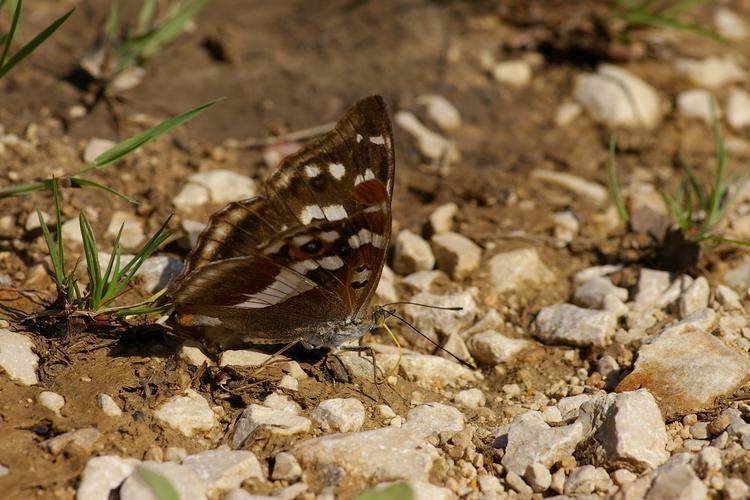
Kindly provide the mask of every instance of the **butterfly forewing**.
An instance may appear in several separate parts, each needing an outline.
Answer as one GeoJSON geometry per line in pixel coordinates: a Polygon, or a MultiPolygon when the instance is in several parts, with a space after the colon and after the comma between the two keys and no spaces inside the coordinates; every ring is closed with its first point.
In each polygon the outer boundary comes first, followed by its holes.
{"type": "Polygon", "coordinates": [[[188,259],[174,299],[182,325],[219,325],[223,328],[242,329],[246,341],[284,342],[294,338],[305,338],[326,325],[360,319],[373,294],[382,270],[391,227],[390,204],[394,170],[394,158],[391,126],[381,97],[373,96],[361,101],[325,136],[283,160],[278,169],[265,183],[265,196],[233,203],[214,214],[188,259]]]}

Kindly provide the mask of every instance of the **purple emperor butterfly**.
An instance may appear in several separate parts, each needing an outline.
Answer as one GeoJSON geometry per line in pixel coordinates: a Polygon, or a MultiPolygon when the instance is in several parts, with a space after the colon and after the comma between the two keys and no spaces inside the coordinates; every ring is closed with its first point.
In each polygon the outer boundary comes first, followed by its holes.
{"type": "Polygon", "coordinates": [[[368,308],[381,274],[391,231],[391,203],[395,168],[392,129],[383,98],[373,95],[358,102],[329,133],[284,159],[264,185],[264,195],[232,203],[213,215],[187,260],[173,297],[177,324],[191,329],[214,346],[225,348],[245,343],[283,344],[301,340],[309,347],[335,348],[348,341],[362,337],[375,325],[368,308]]]}

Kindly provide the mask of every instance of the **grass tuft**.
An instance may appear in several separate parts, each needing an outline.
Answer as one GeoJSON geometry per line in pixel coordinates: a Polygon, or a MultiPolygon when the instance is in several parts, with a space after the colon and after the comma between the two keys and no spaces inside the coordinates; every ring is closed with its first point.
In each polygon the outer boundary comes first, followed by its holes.
{"type": "Polygon", "coordinates": [[[679,20],[680,15],[705,3],[707,0],[669,0],[665,1],[649,0],[613,0],[612,17],[621,19],[625,26],[619,34],[627,38],[627,33],[645,27],[660,27],[684,31],[718,41],[726,42],[718,33],[696,23],[687,23],[679,20]]]}

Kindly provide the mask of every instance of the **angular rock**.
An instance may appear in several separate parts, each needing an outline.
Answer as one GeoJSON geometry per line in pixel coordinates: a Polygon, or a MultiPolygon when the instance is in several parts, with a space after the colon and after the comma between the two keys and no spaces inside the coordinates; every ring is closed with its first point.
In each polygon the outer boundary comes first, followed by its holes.
{"type": "Polygon", "coordinates": [[[584,437],[583,424],[578,421],[570,425],[559,427],[551,427],[545,423],[539,411],[529,411],[515,417],[510,425],[507,437],[507,443],[502,461],[502,465],[516,474],[522,475],[531,464],[538,463],[550,467],[559,460],[573,453],[577,445],[584,437]]]}
{"type": "Polygon", "coordinates": [[[207,486],[190,469],[171,462],[160,463],[152,461],[143,461],[125,480],[120,488],[120,500],[157,500],[158,498],[139,471],[140,467],[146,469],[160,476],[168,481],[176,491],[180,500],[203,500],[207,498],[207,486]]]}
{"type": "Polygon", "coordinates": [[[435,234],[446,232],[451,230],[453,224],[453,220],[459,209],[457,204],[451,202],[439,206],[430,214],[429,219],[432,230],[435,234]]]}
{"type": "Polygon", "coordinates": [[[28,337],[20,333],[14,332],[7,329],[0,329],[0,368],[13,380],[18,382],[23,385],[33,385],[38,383],[38,377],[36,371],[38,364],[38,357],[33,351],[34,344],[28,337]]]}
{"type": "Polygon", "coordinates": [[[90,139],[85,148],[83,154],[83,161],[88,164],[94,162],[96,158],[117,144],[109,139],[95,138],[90,139]]]}
{"type": "Polygon", "coordinates": [[[602,347],[608,345],[614,335],[617,324],[617,315],[610,311],[600,311],[580,308],[571,304],[558,304],[542,308],[534,322],[534,335],[542,341],[551,344],[559,344],[583,347],[602,347]]]}
{"type": "Polygon", "coordinates": [[[311,419],[320,425],[324,432],[338,431],[339,432],[347,432],[358,431],[364,423],[365,417],[365,410],[363,404],[356,398],[338,398],[321,401],[310,415],[311,419]]]}
{"type": "Polygon", "coordinates": [[[81,475],[81,479],[76,494],[76,500],[108,500],[111,491],[116,488],[134,471],[136,466],[140,465],[140,460],[132,458],[124,458],[112,455],[105,455],[92,458],[87,462],[81,475]]]}
{"type": "Polygon", "coordinates": [[[509,60],[495,64],[491,72],[494,79],[501,83],[508,84],[517,87],[524,87],[530,82],[532,75],[532,70],[531,66],[527,61],[521,60],[509,60]]]}
{"type": "Polygon", "coordinates": [[[547,466],[537,463],[533,463],[527,467],[524,476],[527,482],[534,492],[540,493],[545,491],[550,488],[552,476],[547,466]]]}
{"type": "Polygon", "coordinates": [[[196,340],[189,339],[182,342],[177,352],[177,357],[192,366],[199,367],[205,363],[209,365],[213,364],[209,357],[204,352],[202,343],[196,340]]]}
{"type": "Polygon", "coordinates": [[[501,293],[515,289],[523,285],[537,286],[553,282],[556,277],[541,260],[536,250],[532,248],[525,248],[498,254],[490,259],[489,264],[490,280],[496,293],[501,293]]]}
{"type": "Polygon", "coordinates": [[[432,244],[438,268],[446,272],[455,280],[460,280],[471,274],[474,270],[478,269],[480,262],[482,250],[477,244],[460,234],[448,231],[436,234],[432,238],[432,244]]]}
{"type": "Polygon", "coordinates": [[[106,415],[113,417],[117,417],[121,415],[122,411],[119,406],[109,394],[99,393],[96,398],[97,404],[102,410],[106,415]]]}
{"type": "Polygon", "coordinates": [[[564,489],[565,494],[570,496],[589,495],[596,491],[604,491],[611,482],[608,475],[604,469],[598,468],[591,465],[585,465],[580,467],[576,467],[570,474],[565,482],[564,489]]]}
{"type": "Polygon", "coordinates": [[[750,126],[750,94],[744,90],[738,89],[733,89],[726,103],[727,115],[727,121],[736,131],[744,128],[750,126]]]}
{"type": "Polygon", "coordinates": [[[718,118],[722,115],[714,97],[709,91],[702,89],[691,89],[681,92],[677,97],[677,106],[682,115],[688,118],[695,118],[700,119],[708,123],[712,123],[715,117],[718,118]]]}
{"type": "Polygon", "coordinates": [[[723,6],[717,8],[714,15],[714,23],[719,34],[726,39],[737,41],[742,40],[750,34],[750,27],[746,20],[728,8],[723,6]]]}
{"type": "Polygon", "coordinates": [[[243,481],[250,479],[261,480],[265,479],[260,463],[252,452],[245,450],[208,450],[200,453],[188,456],[182,461],[182,466],[188,469],[206,485],[208,495],[217,495],[240,487],[243,481]]]}
{"type": "Polygon", "coordinates": [[[53,455],[59,455],[68,445],[73,444],[87,453],[91,452],[95,443],[103,434],[95,428],[90,427],[67,432],[49,439],[42,442],[42,445],[53,455]]]}
{"type": "MultiPolygon", "coordinates": [[[[411,297],[410,301],[415,303],[448,308],[460,307],[460,310],[447,310],[408,305],[404,306],[404,314],[409,322],[426,336],[436,340],[440,337],[444,337],[459,332],[472,324],[478,312],[476,301],[470,290],[439,295],[426,292],[419,293],[411,297]]],[[[424,339],[416,335],[407,334],[409,339],[419,345],[429,346],[424,339]]]]}
{"type": "Polygon", "coordinates": [[[57,415],[58,417],[61,416],[60,411],[64,407],[65,403],[65,398],[61,395],[57,393],[50,391],[43,391],[37,395],[37,399],[38,403],[51,411],[57,415]]]}
{"type": "Polygon", "coordinates": [[[653,128],[659,123],[662,113],[662,108],[658,94],[653,87],[634,75],[616,66],[608,64],[602,64],[597,68],[597,73],[582,75],[577,80],[574,95],[577,101],[581,103],[590,115],[596,120],[611,126],[638,127],[653,128]]]}
{"type": "Polygon", "coordinates": [[[166,402],[161,405],[154,415],[159,420],[170,427],[189,437],[193,435],[196,431],[207,431],[213,428],[216,422],[214,414],[207,402],[200,394],[192,389],[186,389],[181,396],[176,396],[171,398],[166,402]]]}
{"type": "Polygon", "coordinates": [[[568,421],[578,418],[580,407],[592,398],[592,396],[587,394],[581,394],[579,395],[566,397],[559,400],[556,406],[560,411],[563,420],[568,421]]]}
{"type": "Polygon", "coordinates": [[[128,249],[135,248],[143,242],[145,238],[143,223],[140,219],[136,217],[130,212],[117,211],[113,213],[109,226],[107,229],[107,235],[114,238],[120,233],[120,243],[123,248],[128,249]]]}
{"type": "Polygon", "coordinates": [[[219,169],[210,171],[201,172],[188,176],[188,182],[194,184],[204,187],[208,191],[211,202],[217,204],[222,204],[253,197],[257,194],[257,190],[255,181],[247,176],[238,174],[228,170],[219,169]]]}
{"type": "Polygon", "coordinates": [[[578,195],[584,196],[595,203],[603,204],[610,198],[607,189],[598,183],[592,182],[575,175],[567,173],[541,169],[536,169],[531,172],[531,177],[551,184],[557,185],[578,195]]]}
{"type": "Polygon", "coordinates": [[[593,278],[604,277],[618,272],[622,270],[623,265],[603,265],[599,266],[594,266],[583,269],[577,272],[574,276],[574,281],[578,286],[588,281],[593,278]]]}
{"type": "Polygon", "coordinates": [[[489,365],[494,365],[511,361],[523,350],[533,346],[533,343],[528,340],[523,339],[509,338],[494,330],[488,330],[472,335],[467,342],[467,346],[472,356],[480,362],[489,365]]]}
{"type": "Polygon", "coordinates": [[[554,233],[555,239],[564,244],[567,244],[573,241],[580,231],[580,222],[577,216],[569,209],[553,213],[554,229],[554,233]]]}
{"type": "Polygon", "coordinates": [[[587,308],[596,309],[602,309],[605,305],[605,300],[607,296],[612,296],[623,302],[627,301],[628,297],[628,293],[627,289],[616,287],[608,278],[600,277],[593,277],[585,282],[575,289],[573,296],[573,300],[574,304],[587,308]]]}
{"type": "Polygon", "coordinates": [[[477,408],[485,405],[486,398],[483,392],[477,388],[473,388],[460,391],[454,396],[453,401],[459,405],[468,408],[477,408]]]}
{"type": "Polygon", "coordinates": [[[666,449],[668,438],[664,421],[655,399],[648,391],[643,389],[619,394],[610,394],[592,399],[581,406],[579,420],[584,424],[587,433],[592,432],[593,448],[595,455],[608,467],[623,467],[633,470],[654,469],[668,460],[669,453],[666,449]]]}
{"type": "Polygon", "coordinates": [[[421,123],[412,113],[405,111],[400,111],[395,114],[394,122],[398,125],[416,140],[418,149],[422,155],[431,160],[437,160],[444,161],[450,164],[460,159],[460,155],[455,145],[450,141],[444,137],[430,130],[421,123]]]}
{"type": "Polygon", "coordinates": [[[273,408],[256,404],[250,404],[242,413],[236,422],[232,436],[232,447],[236,449],[242,447],[247,440],[253,438],[258,429],[265,429],[272,434],[284,436],[292,435],[309,431],[312,426],[310,420],[296,414],[296,409],[286,408],[287,409],[273,408]]]}
{"type": "Polygon", "coordinates": [[[294,481],[300,478],[302,474],[302,468],[294,455],[288,452],[279,452],[274,458],[274,462],[273,471],[270,477],[274,480],[283,480],[294,481]]]}
{"type": "Polygon", "coordinates": [[[651,342],[640,347],[634,370],[617,385],[617,392],[634,390],[642,387],[647,389],[655,396],[665,417],[669,419],[684,414],[698,412],[713,406],[717,397],[730,395],[738,388],[750,380],[750,358],[734,351],[726,346],[717,338],[699,329],[690,326],[680,327],[676,325],[666,329],[654,338],[651,342]]]}
{"type": "Polygon", "coordinates": [[[394,270],[402,274],[408,274],[419,271],[431,270],[435,265],[436,260],[429,243],[420,236],[408,230],[401,230],[396,238],[395,247],[395,255],[393,265],[394,270]]]}
{"type": "Polygon", "coordinates": [[[722,307],[727,310],[742,310],[743,308],[739,295],[732,289],[724,285],[718,285],[715,290],[715,295],[717,300],[722,307]]]}
{"type": "Polygon", "coordinates": [[[708,282],[705,277],[701,276],[694,280],[692,284],[681,294],[679,301],[679,307],[680,315],[683,319],[696,311],[707,308],[710,294],[710,287],[708,282]]]}
{"type": "Polygon", "coordinates": [[[427,95],[423,95],[417,98],[417,103],[427,108],[427,113],[431,120],[435,122],[442,130],[452,130],[461,126],[461,116],[456,106],[443,96],[434,94],[427,95]]]}
{"type": "Polygon", "coordinates": [[[698,500],[702,500],[708,497],[708,490],[689,465],[680,465],[667,468],[662,472],[656,470],[657,474],[646,496],[647,500],[667,500],[671,499],[698,500]]]}
{"type": "Polygon", "coordinates": [[[746,72],[732,56],[711,56],[701,60],[689,59],[679,59],[675,62],[677,71],[686,75],[697,86],[708,89],[716,89],[730,83],[743,81],[746,77],[746,72]]]}

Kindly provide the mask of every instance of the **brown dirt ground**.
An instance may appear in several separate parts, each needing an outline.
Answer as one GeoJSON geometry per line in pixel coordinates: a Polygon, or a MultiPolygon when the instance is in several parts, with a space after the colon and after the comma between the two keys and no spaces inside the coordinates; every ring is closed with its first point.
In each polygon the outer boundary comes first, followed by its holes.
{"type": "MultiPolygon", "coordinates": [[[[137,209],[150,233],[172,209],[170,202],[191,172],[223,167],[261,179],[268,173],[260,149],[233,149],[224,141],[297,130],[336,120],[356,99],[375,92],[384,96],[392,110],[415,109],[417,95],[441,93],[461,109],[464,125],[448,136],[459,145],[463,159],[445,176],[421,160],[410,138],[397,128],[397,178],[394,211],[395,227],[423,231],[428,214],[439,204],[454,200],[460,207],[456,229],[486,248],[485,256],[532,243],[562,279],[544,290],[524,289],[500,298],[489,292],[481,272],[466,282],[479,287],[486,306],[507,306],[514,323],[524,331],[542,305],[567,299],[573,272],[588,265],[618,260],[621,230],[596,221],[600,209],[569,193],[529,179],[528,172],[539,167],[560,170],[603,182],[608,132],[584,116],[567,128],[554,127],[554,111],[571,93],[575,75],[610,57],[613,44],[588,32],[589,46],[576,46],[575,29],[585,30],[601,5],[595,2],[476,2],[409,0],[366,1],[356,0],[270,2],[254,0],[216,0],[198,19],[197,27],[150,61],[142,84],[79,119],[69,118],[70,107],[90,102],[90,93],[81,88],[75,65],[102,27],[107,1],[39,0],[27,4],[21,38],[26,39],[72,6],[78,9],[68,23],[28,61],[0,83],[0,125],[27,141],[27,145],[5,145],[0,164],[0,186],[62,174],[83,166],[79,155],[90,137],[122,139],[167,116],[220,96],[228,98],[190,124],[92,177],[144,201],[137,209]],[[516,90],[497,84],[480,68],[481,53],[512,58],[534,48],[546,58],[528,87],[516,90]],[[553,225],[552,212],[570,207],[582,219],[582,234],[571,247],[557,248],[547,244],[553,225]],[[207,45],[221,46],[226,58],[218,61],[207,45]],[[531,200],[532,211],[517,200],[531,200]]],[[[13,471],[0,479],[4,498],[71,498],[88,452],[72,449],[54,458],[39,445],[45,437],[94,424],[104,433],[95,451],[141,457],[155,444],[185,447],[190,453],[220,444],[229,425],[247,402],[272,390],[274,381],[265,381],[237,395],[219,389],[209,373],[199,377],[172,357],[178,340],[153,330],[90,331],[73,324],[73,333],[48,329],[32,332],[42,361],[40,385],[23,388],[0,376],[0,462],[13,471]],[[151,411],[165,399],[192,384],[225,412],[221,430],[197,441],[156,425],[151,411]],[[42,388],[62,393],[67,402],[62,417],[55,417],[34,402],[42,388]],[[103,420],[93,400],[101,392],[112,394],[125,411],[121,418],[103,420]]],[[[51,281],[34,265],[45,262],[46,253],[39,231],[25,231],[25,221],[36,206],[52,213],[49,195],[37,194],[0,203],[0,272],[8,272],[17,288],[42,291],[37,301],[5,289],[0,301],[12,327],[22,329],[13,311],[37,312],[50,297],[51,281]]],[[[703,125],[683,120],[673,112],[656,132],[620,131],[622,176],[642,166],[657,184],[674,182],[675,160],[682,153],[706,176],[714,148],[703,125]]],[[[388,388],[334,381],[329,371],[309,354],[298,353],[312,375],[293,396],[305,409],[334,394],[359,396],[370,410],[385,402],[402,414],[418,390],[423,400],[441,400],[441,395],[404,381],[388,388]]],[[[635,35],[632,45],[645,51],[619,61],[670,96],[679,90],[665,61],[676,55],[705,55],[721,49],[716,43],[674,32],[650,39],[648,33],[635,35]]],[[[581,366],[565,359],[553,348],[540,348],[504,372],[485,370],[488,395],[514,381],[529,391],[543,389],[581,366]]],[[[100,191],[68,190],[63,193],[65,219],[86,209],[98,234],[103,234],[113,210],[134,210],[100,191]]],[[[478,427],[490,428],[510,417],[494,402],[471,418],[478,427]]],[[[701,264],[712,277],[742,255],[733,250],[701,264]]],[[[281,443],[260,441],[253,449],[264,459],[281,443]]],[[[172,243],[165,250],[184,256],[185,250],[172,243]]],[[[192,217],[205,220],[215,205],[192,217]]],[[[620,282],[633,285],[625,273],[620,282]]],[[[747,2],[737,2],[749,13],[747,2]]]]}

